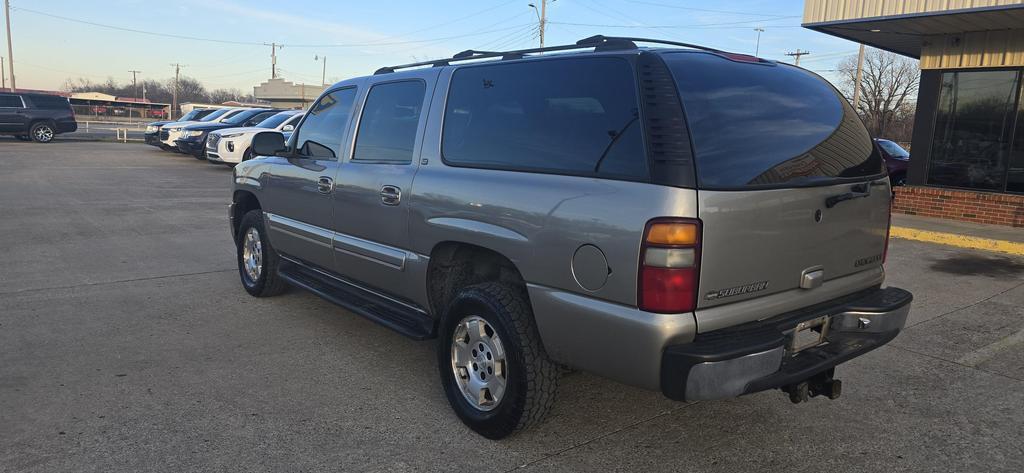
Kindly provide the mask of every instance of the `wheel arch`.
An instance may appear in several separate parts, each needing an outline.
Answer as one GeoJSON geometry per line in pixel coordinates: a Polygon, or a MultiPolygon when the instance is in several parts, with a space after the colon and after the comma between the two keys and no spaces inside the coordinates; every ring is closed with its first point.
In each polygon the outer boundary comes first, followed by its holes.
{"type": "Polygon", "coordinates": [[[231,225],[232,234],[237,240],[238,230],[243,216],[250,211],[262,209],[262,206],[257,196],[253,193],[247,190],[234,190],[232,198],[233,205],[231,211],[231,225]]]}
{"type": "Polygon", "coordinates": [[[522,288],[525,297],[529,301],[525,280],[518,266],[509,258],[500,252],[477,244],[454,240],[447,240],[435,244],[431,251],[427,270],[426,291],[431,314],[436,318],[440,317],[461,288],[486,282],[499,282],[522,288]]]}

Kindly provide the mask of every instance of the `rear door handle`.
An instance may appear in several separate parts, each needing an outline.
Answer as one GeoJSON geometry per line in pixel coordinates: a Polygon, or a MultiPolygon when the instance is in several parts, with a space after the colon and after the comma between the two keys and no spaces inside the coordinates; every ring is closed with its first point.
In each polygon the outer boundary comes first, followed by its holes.
{"type": "Polygon", "coordinates": [[[399,187],[391,185],[384,185],[381,189],[380,194],[382,203],[386,205],[393,206],[399,205],[401,198],[401,190],[399,187]]]}
{"type": "Polygon", "coordinates": [[[329,194],[333,191],[334,185],[333,179],[327,176],[319,176],[317,184],[317,189],[319,193],[325,194],[329,194]]]}

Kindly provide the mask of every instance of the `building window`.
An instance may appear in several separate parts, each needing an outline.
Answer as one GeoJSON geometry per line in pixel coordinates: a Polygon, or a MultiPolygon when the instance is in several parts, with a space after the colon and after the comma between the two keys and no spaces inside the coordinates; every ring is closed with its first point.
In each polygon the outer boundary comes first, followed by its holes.
{"type": "MultiPolygon", "coordinates": [[[[1020,81],[1020,72],[1016,70],[953,72],[943,73],[938,102],[932,149],[928,170],[928,184],[992,191],[1007,191],[1007,170],[1015,165],[1010,164],[1010,153],[1017,110],[1020,81]]],[[[1024,141],[1024,136],[1018,135],[1017,142],[1024,141]]],[[[1019,158],[1015,166],[1019,169],[1022,165],[1019,158]]]]}

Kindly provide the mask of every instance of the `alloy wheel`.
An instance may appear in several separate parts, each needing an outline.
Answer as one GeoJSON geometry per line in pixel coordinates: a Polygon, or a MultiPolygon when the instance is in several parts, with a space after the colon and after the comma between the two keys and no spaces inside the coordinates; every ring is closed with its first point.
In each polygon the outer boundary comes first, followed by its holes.
{"type": "Polygon", "coordinates": [[[244,268],[249,280],[254,284],[258,281],[262,272],[263,255],[260,235],[258,230],[254,227],[250,227],[244,236],[242,256],[244,268]]]}
{"type": "Polygon", "coordinates": [[[508,380],[508,367],[505,350],[498,334],[488,322],[479,316],[471,315],[462,319],[455,327],[451,345],[451,368],[461,393],[469,404],[480,411],[490,411],[498,406],[505,392],[508,380]]]}
{"type": "Polygon", "coordinates": [[[53,129],[48,126],[37,126],[34,131],[34,136],[37,141],[44,142],[48,142],[52,140],[54,135],[53,129]]]}

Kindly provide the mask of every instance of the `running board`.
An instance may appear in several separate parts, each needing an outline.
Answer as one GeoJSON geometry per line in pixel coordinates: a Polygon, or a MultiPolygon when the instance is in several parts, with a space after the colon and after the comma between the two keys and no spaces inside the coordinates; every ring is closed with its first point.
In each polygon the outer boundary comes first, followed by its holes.
{"type": "Polygon", "coordinates": [[[323,271],[311,268],[297,262],[282,258],[279,267],[279,274],[284,280],[293,285],[309,291],[333,303],[415,340],[424,340],[436,337],[436,323],[427,313],[390,299],[330,275],[323,271]]]}

